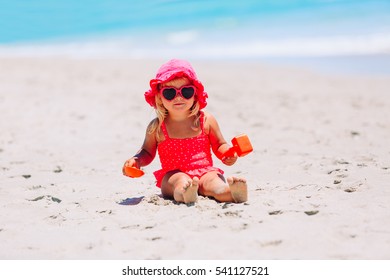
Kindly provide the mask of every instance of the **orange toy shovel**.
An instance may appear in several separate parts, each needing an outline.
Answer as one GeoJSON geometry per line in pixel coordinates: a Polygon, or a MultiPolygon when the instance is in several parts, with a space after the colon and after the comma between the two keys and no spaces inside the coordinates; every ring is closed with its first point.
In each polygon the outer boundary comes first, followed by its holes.
{"type": "Polygon", "coordinates": [[[222,155],[222,159],[224,159],[227,157],[233,157],[236,152],[239,157],[242,157],[248,154],[253,151],[253,148],[249,139],[247,135],[246,134],[242,134],[240,135],[235,137],[231,140],[233,147],[232,147],[222,155]]]}
{"type": "Polygon", "coordinates": [[[144,175],[144,171],[140,169],[139,168],[126,166],[124,169],[124,175],[125,175],[132,178],[136,178],[140,177],[144,175]]]}

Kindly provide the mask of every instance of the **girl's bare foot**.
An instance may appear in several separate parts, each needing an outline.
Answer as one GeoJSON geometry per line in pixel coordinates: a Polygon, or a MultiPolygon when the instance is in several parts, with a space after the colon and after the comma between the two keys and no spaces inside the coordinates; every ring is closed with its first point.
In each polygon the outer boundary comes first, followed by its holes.
{"type": "Polygon", "coordinates": [[[188,204],[189,203],[193,203],[197,201],[198,197],[199,178],[195,177],[194,177],[192,181],[188,181],[187,185],[183,187],[183,191],[184,189],[183,195],[184,203],[188,204]]]}
{"type": "Polygon", "coordinates": [[[228,177],[227,180],[234,202],[239,203],[241,203],[247,201],[248,197],[247,184],[245,179],[241,178],[233,177],[228,177]]]}

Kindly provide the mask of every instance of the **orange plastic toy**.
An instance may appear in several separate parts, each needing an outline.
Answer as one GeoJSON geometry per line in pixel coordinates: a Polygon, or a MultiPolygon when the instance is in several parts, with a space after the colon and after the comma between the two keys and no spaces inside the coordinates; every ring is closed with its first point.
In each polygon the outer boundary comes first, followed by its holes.
{"type": "Polygon", "coordinates": [[[124,174],[129,177],[134,178],[136,178],[140,177],[144,175],[144,171],[138,168],[134,167],[130,167],[126,166],[124,169],[124,174]]]}
{"type": "Polygon", "coordinates": [[[222,159],[233,156],[236,152],[239,157],[242,157],[248,154],[253,151],[253,148],[249,139],[247,135],[246,134],[242,134],[240,135],[235,137],[231,140],[233,147],[232,147],[222,155],[222,159]]]}

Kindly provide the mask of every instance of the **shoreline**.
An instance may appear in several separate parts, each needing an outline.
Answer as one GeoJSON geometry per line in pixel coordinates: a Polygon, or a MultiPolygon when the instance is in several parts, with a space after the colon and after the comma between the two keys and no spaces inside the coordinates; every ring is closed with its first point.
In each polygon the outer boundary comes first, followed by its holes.
{"type": "MultiPolygon", "coordinates": [[[[273,56],[233,57],[220,57],[212,58],[189,55],[179,56],[180,58],[195,62],[197,61],[201,62],[241,64],[258,64],[274,68],[290,68],[299,71],[310,71],[322,75],[326,75],[344,77],[362,77],[385,78],[390,76],[390,53],[383,53],[379,54],[343,55],[296,56],[273,56]]],[[[45,60],[50,59],[96,61],[125,60],[130,62],[135,61],[145,61],[150,62],[170,60],[171,56],[164,56],[147,58],[134,56],[119,52],[118,54],[110,53],[104,54],[100,52],[95,52],[88,50],[79,55],[73,52],[63,51],[53,52],[43,49],[35,53],[28,51],[23,51],[14,53],[5,51],[0,51],[0,59],[6,60],[11,59],[32,59],[30,60],[39,59],[45,60]]]]}

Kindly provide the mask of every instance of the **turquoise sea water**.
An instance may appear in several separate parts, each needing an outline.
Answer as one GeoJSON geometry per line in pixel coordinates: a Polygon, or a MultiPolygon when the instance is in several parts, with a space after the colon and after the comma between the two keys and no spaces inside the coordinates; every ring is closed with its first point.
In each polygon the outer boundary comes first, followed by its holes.
{"type": "Polygon", "coordinates": [[[216,59],[223,58],[242,59],[284,57],[364,56],[390,55],[390,0],[384,0],[260,0],[224,1],[190,0],[111,0],[0,0],[0,55],[40,55],[63,54],[82,57],[89,56],[118,56],[136,58],[158,58],[175,57],[216,59]]]}

